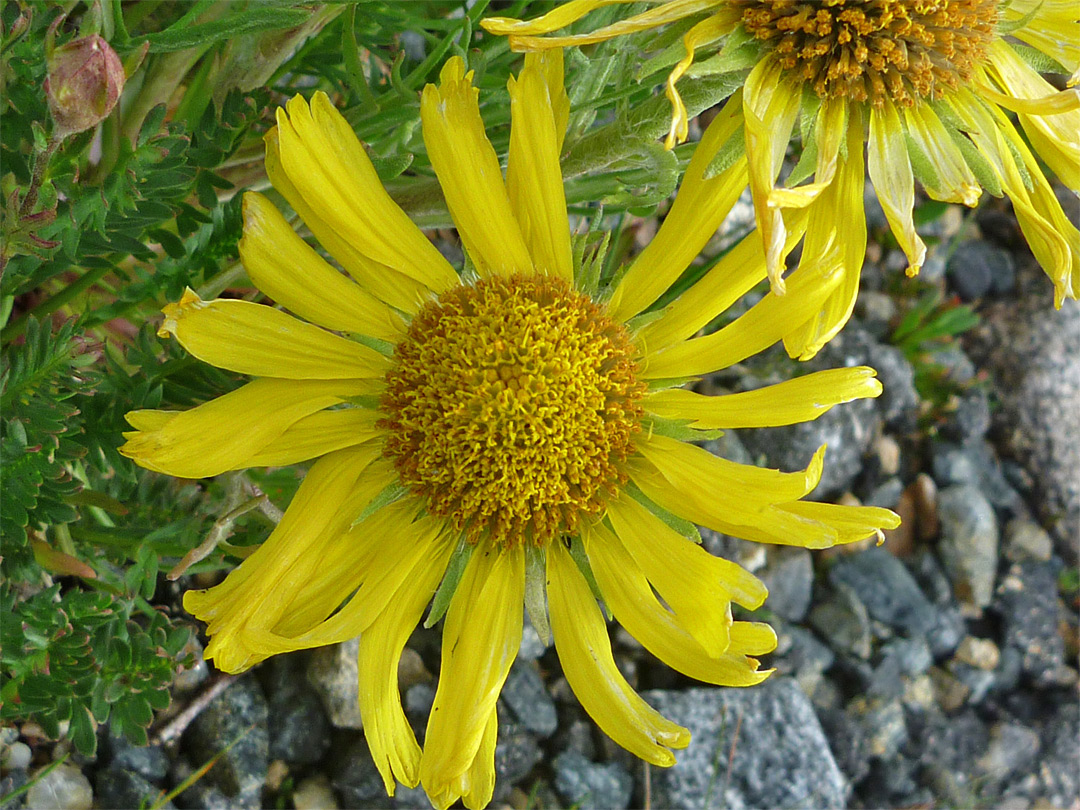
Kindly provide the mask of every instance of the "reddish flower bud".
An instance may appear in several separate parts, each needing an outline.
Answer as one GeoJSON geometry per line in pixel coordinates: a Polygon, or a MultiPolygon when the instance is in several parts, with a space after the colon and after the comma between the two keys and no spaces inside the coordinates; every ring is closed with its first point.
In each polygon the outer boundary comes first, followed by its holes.
{"type": "Polygon", "coordinates": [[[86,130],[100,123],[113,109],[123,89],[125,78],[123,66],[117,54],[101,36],[93,35],[71,41],[55,49],[48,62],[48,75],[44,85],[50,108],[56,127],[56,135],[63,137],[86,130]]]}

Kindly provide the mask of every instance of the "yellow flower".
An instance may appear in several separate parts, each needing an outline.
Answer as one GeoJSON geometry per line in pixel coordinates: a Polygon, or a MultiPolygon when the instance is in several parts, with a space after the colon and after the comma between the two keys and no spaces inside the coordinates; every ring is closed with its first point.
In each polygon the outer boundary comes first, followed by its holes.
{"type": "Polygon", "coordinates": [[[567,679],[591,717],[617,742],[652,764],[670,765],[690,734],[653,711],[629,686],[615,665],[597,592],[611,613],[657,657],[691,676],[717,685],[753,685],[768,677],[753,657],[773,650],[776,636],[766,624],[732,620],[732,603],[757,609],[767,594],[760,580],[688,540],[690,521],[751,540],[822,548],[871,536],[900,522],[889,510],[803,501],[821,476],[823,447],[802,471],[787,473],[734,464],[673,436],[702,437],[711,429],[779,425],[814,419],[837,403],[880,394],[872,368],[832,369],[749,392],[711,398],[677,386],[743,360],[777,341],[788,319],[807,317],[832,287],[811,268],[794,273],[788,283],[803,295],[766,296],[745,314],[713,335],[692,336],[766,275],[760,241],[747,238],[687,292],[663,309],[635,320],[681,275],[737,198],[745,178],[703,178],[706,167],[736,125],[731,116],[717,118],[692,162],[677,200],[653,242],[611,287],[598,290],[588,262],[575,261],[558,159],[568,114],[560,51],[526,57],[524,70],[509,82],[512,124],[506,179],[483,129],[471,72],[455,57],[423,92],[421,111],[426,148],[467,251],[467,268],[459,275],[389,197],[355,135],[324,94],[290,100],[267,139],[268,176],[348,277],[302,240],[265,196],[246,194],[241,257],[254,284],[297,318],[276,308],[238,300],[201,301],[192,291],[166,308],[162,329],[202,361],[256,378],[239,389],[188,411],[135,411],[123,452],[145,467],[188,479],[317,459],[271,537],[217,587],[185,594],[184,607],[208,624],[208,655],[225,671],[239,672],[274,654],[360,637],[360,706],[368,743],[391,796],[397,782],[423,786],[436,806],[484,807],[493,793],[497,698],[520,644],[525,605],[543,633],[549,625],[567,679]],[[422,752],[401,708],[396,673],[403,647],[434,595],[433,611],[446,608],[439,684],[422,752]]]}
{"type": "Polygon", "coordinates": [[[864,162],[893,233],[909,261],[908,275],[917,274],[927,253],[913,220],[915,178],[932,199],[975,206],[983,188],[995,196],[1008,195],[1033,253],[1055,285],[1055,306],[1080,294],[1080,233],[1065,215],[1035,155],[1042,159],[1069,189],[1080,195],[1080,90],[1074,88],[1080,68],[1080,8],[1074,0],[906,0],[668,0],[647,11],[589,33],[544,38],[595,9],[622,0],[573,0],[530,22],[494,17],[481,22],[486,31],[509,35],[514,50],[535,50],[596,42],[682,20],[693,23],[683,38],[686,54],[669,75],[666,92],[674,107],[667,147],[687,138],[688,117],[675,85],[691,68],[697,47],[720,49],[704,69],[751,68],[741,91],[726,104],[740,119],[758,228],[766,245],[769,275],[774,292],[785,292],[785,259],[793,244],[787,237],[783,210],[804,209],[809,217],[801,263],[828,263],[842,279],[819,312],[784,336],[789,354],[807,360],[838,332],[852,314],[867,239],[863,204],[864,162]],[[804,145],[803,157],[784,187],[776,187],[783,159],[797,120],[804,145]],[[1058,92],[1032,65],[1043,71],[1073,71],[1069,89],[1058,92]],[[1021,136],[1006,112],[1015,113],[1027,138],[1021,136]]]}

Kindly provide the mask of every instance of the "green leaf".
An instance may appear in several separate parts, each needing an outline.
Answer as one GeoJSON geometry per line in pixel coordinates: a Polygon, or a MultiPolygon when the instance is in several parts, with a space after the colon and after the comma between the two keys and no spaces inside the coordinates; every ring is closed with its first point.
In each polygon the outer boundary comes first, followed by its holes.
{"type": "Polygon", "coordinates": [[[134,39],[135,46],[144,41],[150,42],[150,53],[168,53],[193,48],[206,49],[221,41],[247,34],[270,30],[291,28],[303,24],[311,13],[308,9],[255,4],[247,9],[221,19],[199,24],[184,26],[177,24],[163,31],[134,39]]]}
{"type": "Polygon", "coordinates": [[[458,546],[452,554],[442,581],[434,596],[429,613],[424,623],[424,628],[431,628],[442,618],[449,606],[471,557],[474,547],[462,537],[458,546]]]}

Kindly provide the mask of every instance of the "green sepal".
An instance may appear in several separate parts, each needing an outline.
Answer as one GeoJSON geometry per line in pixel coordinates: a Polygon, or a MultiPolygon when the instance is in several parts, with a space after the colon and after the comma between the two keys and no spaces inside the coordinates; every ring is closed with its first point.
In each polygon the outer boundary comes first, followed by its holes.
{"type": "Polygon", "coordinates": [[[532,626],[546,646],[550,646],[553,640],[547,610],[546,583],[546,555],[544,549],[531,544],[526,546],[525,581],[525,606],[532,626]]]}
{"type": "Polygon", "coordinates": [[[382,508],[398,500],[407,493],[408,489],[397,482],[392,482],[373,498],[350,525],[350,529],[361,523],[382,508]]]}
{"type": "Polygon", "coordinates": [[[625,322],[626,329],[632,334],[648,324],[656,321],[663,317],[665,313],[663,308],[650,310],[634,316],[625,322]]]}
{"type": "Polygon", "coordinates": [[[821,98],[809,87],[804,85],[800,101],[799,124],[801,142],[805,148],[811,141],[816,126],[818,114],[821,106],[821,98]]]}
{"type": "Polygon", "coordinates": [[[690,521],[676,515],[661,507],[645,495],[631,480],[623,488],[627,493],[659,519],[667,526],[685,538],[697,544],[701,544],[702,540],[698,527],[690,521]]]}
{"type": "Polygon", "coordinates": [[[803,141],[804,146],[798,162],[783,184],[789,188],[801,183],[816,171],[818,149],[816,138],[812,138],[803,141]]]}
{"type": "Polygon", "coordinates": [[[369,152],[368,156],[372,163],[380,180],[384,182],[391,180],[402,174],[412,164],[414,157],[413,153],[407,152],[399,153],[384,157],[375,155],[369,152]]]}
{"type": "Polygon", "coordinates": [[[996,171],[992,165],[981,153],[970,139],[965,135],[955,130],[950,130],[950,134],[962,153],[965,161],[975,177],[978,183],[994,197],[1002,197],[1004,192],[996,171]]]}
{"type": "Polygon", "coordinates": [[[351,338],[355,341],[387,357],[392,357],[396,345],[388,341],[376,338],[359,333],[350,333],[351,338]]]}
{"type": "Polygon", "coordinates": [[[1003,139],[1008,147],[1011,154],[1014,160],[1017,170],[1020,174],[1024,184],[1028,191],[1034,191],[1034,183],[1021,153],[1010,137],[1006,136],[1003,139]]]}
{"type": "Polygon", "coordinates": [[[606,618],[609,622],[613,617],[603,598],[603,596],[590,565],[582,540],[578,535],[570,538],[569,552],[573,560],[586,580],[591,591],[600,604],[606,618]]]}
{"type": "Polygon", "coordinates": [[[684,377],[658,378],[647,381],[647,388],[649,392],[664,390],[680,387],[690,383],[697,382],[700,378],[699,374],[694,376],[684,377]]]}
{"type": "Polygon", "coordinates": [[[591,242],[596,242],[595,235],[598,231],[592,225],[597,224],[602,216],[602,206],[586,234],[575,234],[571,236],[572,256],[576,288],[587,295],[595,298],[599,289],[601,277],[611,242],[611,232],[603,231],[589,258],[585,260],[585,253],[591,242]]]}
{"type": "Polygon", "coordinates": [[[381,399],[379,395],[371,394],[366,395],[359,395],[343,397],[344,401],[349,404],[371,410],[377,410],[381,404],[381,399]]]}
{"type": "MultiPolygon", "coordinates": [[[[1006,20],[1003,15],[1000,15],[995,27],[997,34],[1003,36],[1009,35],[1027,26],[1039,11],[1039,3],[1028,13],[1015,20],[1006,20]]],[[[1011,5],[1011,0],[1002,4],[1004,6],[1011,5]]]]}
{"type": "Polygon", "coordinates": [[[721,146],[703,173],[703,180],[709,180],[717,177],[746,155],[744,128],[739,127],[721,146]]]}
{"type": "Polygon", "coordinates": [[[443,617],[447,610],[459,584],[473,552],[474,546],[466,541],[463,535],[457,547],[449,560],[445,574],[433,598],[431,607],[423,626],[430,629],[443,617]]]}
{"type": "Polygon", "coordinates": [[[905,124],[904,131],[906,147],[914,176],[926,189],[940,189],[942,184],[941,177],[933,163],[915,140],[911,136],[905,124]]]}
{"type": "Polygon", "coordinates": [[[1038,73],[1069,74],[1069,70],[1054,58],[1033,47],[1017,42],[1009,42],[1007,43],[1027,65],[1038,73]]]}
{"type": "Polygon", "coordinates": [[[658,435],[682,441],[692,442],[714,440],[719,438],[725,433],[721,429],[699,429],[690,427],[691,420],[672,420],[650,414],[642,418],[641,424],[642,430],[650,436],[658,435]]]}

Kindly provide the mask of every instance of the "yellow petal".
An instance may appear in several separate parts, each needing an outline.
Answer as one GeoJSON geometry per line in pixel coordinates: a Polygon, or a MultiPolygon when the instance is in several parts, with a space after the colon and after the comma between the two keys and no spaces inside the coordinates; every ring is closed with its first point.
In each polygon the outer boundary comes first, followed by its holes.
{"type": "Polygon", "coordinates": [[[389,196],[353,130],[331,103],[325,93],[316,92],[310,105],[299,95],[289,101],[285,110],[279,109],[277,116],[280,161],[290,182],[319,217],[366,256],[376,262],[393,268],[436,292],[441,292],[457,283],[457,275],[439,252],[389,196]]]}
{"type": "Polygon", "coordinates": [[[857,399],[878,397],[883,389],[874,369],[863,366],[823,370],[777,384],[734,394],[706,396],[684,389],[666,389],[652,393],[643,402],[646,411],[668,419],[691,420],[690,427],[705,429],[728,429],[779,426],[814,420],[836,405],[857,399]]]}
{"type": "Polygon", "coordinates": [[[293,605],[298,586],[317,574],[325,547],[339,536],[373,494],[372,487],[358,486],[367,465],[379,455],[379,447],[361,446],[325,456],[312,466],[281,521],[266,541],[219,585],[205,591],[188,591],[184,596],[184,608],[206,623],[211,640],[205,655],[225,672],[240,672],[273,654],[298,649],[288,639],[271,636],[270,629],[293,605]]]}
{"type": "Polygon", "coordinates": [[[830,526],[837,534],[836,544],[840,545],[858,541],[873,536],[883,539],[882,531],[898,528],[901,523],[900,517],[891,511],[880,507],[851,506],[805,501],[798,501],[777,507],[787,512],[830,526]]]}
{"type": "Polygon", "coordinates": [[[976,85],[977,90],[985,97],[1006,108],[1018,113],[1019,120],[1039,155],[1066,186],[1075,192],[1080,194],[1080,88],[1072,88],[1059,92],[1035,71],[1004,41],[994,40],[990,45],[988,72],[1006,90],[1004,95],[982,85],[976,85]]]}
{"type": "Polygon", "coordinates": [[[757,227],[765,246],[766,268],[774,293],[783,294],[785,288],[783,276],[785,268],[785,225],[779,210],[769,206],[768,201],[779,174],[799,108],[800,92],[788,84],[778,63],[772,59],[764,59],[752,70],[744,85],[743,108],[745,119],[745,142],[751,192],[754,202],[757,227]]]}
{"type": "Polygon", "coordinates": [[[583,17],[591,11],[605,6],[629,2],[633,0],[569,0],[545,15],[530,21],[521,21],[510,18],[491,17],[481,21],[481,26],[492,34],[509,35],[511,48],[518,51],[538,50],[600,42],[619,36],[653,28],[699,13],[712,10],[719,4],[719,0],[669,0],[658,7],[601,28],[591,33],[556,37],[533,36],[558,30],[583,17]]]}
{"type": "Polygon", "coordinates": [[[394,796],[397,780],[410,787],[418,785],[421,750],[402,708],[398,682],[398,667],[405,644],[421,618],[424,609],[432,597],[445,571],[452,545],[445,541],[440,553],[424,555],[392,598],[390,607],[384,610],[360,637],[359,662],[359,700],[365,735],[374,762],[382,777],[388,796],[394,796]]]}
{"type": "Polygon", "coordinates": [[[703,176],[722,145],[742,127],[740,96],[736,93],[708,128],[696,148],[672,207],[654,238],[630,266],[614,290],[608,305],[608,316],[617,321],[624,321],[646,308],[671,286],[714,234],[746,186],[746,162],[740,159],[716,177],[705,180],[703,176]]]}
{"type": "Polygon", "coordinates": [[[329,329],[364,334],[392,342],[399,340],[404,331],[404,323],[385,303],[348,280],[326,262],[296,234],[273,204],[261,194],[249,191],[243,198],[244,235],[239,244],[240,255],[249,277],[261,291],[300,317],[329,329]]]}
{"type": "Polygon", "coordinates": [[[1025,24],[1011,35],[1054,58],[1068,70],[1076,70],[1080,65],[1080,28],[1075,0],[1013,0],[999,7],[1003,17],[1010,22],[1024,20],[1025,24]]]}
{"type": "Polygon", "coordinates": [[[665,89],[665,94],[672,105],[673,113],[671,126],[665,140],[665,148],[671,149],[677,144],[687,140],[689,129],[689,121],[687,111],[683,102],[675,87],[676,83],[692,65],[696,48],[702,45],[714,42],[731,29],[731,23],[719,15],[708,18],[694,25],[683,37],[685,52],[684,58],[678,62],[668,77],[665,89]]]}
{"type": "Polygon", "coordinates": [[[466,73],[463,59],[453,56],[443,67],[438,87],[432,84],[425,86],[420,103],[424,142],[443,191],[448,207],[465,247],[481,275],[508,275],[533,272],[533,264],[512,209],[496,154],[486,136],[477,101],[478,91],[472,84],[473,71],[466,73]]]}
{"type": "Polygon", "coordinates": [[[441,670],[434,703],[429,719],[421,765],[421,782],[430,797],[460,796],[472,791],[472,766],[480,751],[500,691],[520,645],[524,610],[524,550],[519,547],[508,550],[476,547],[447,611],[443,635],[441,670]]]}
{"type": "Polygon", "coordinates": [[[391,306],[404,312],[414,313],[431,297],[431,290],[424,284],[367,256],[343,234],[339,234],[332,223],[326,221],[308,204],[289,178],[282,164],[279,134],[276,125],[263,137],[266,147],[265,170],[273,186],[286,200],[321,244],[360,286],[391,306]]]}
{"type": "Polygon", "coordinates": [[[876,193],[894,235],[909,260],[908,277],[917,274],[925,260],[926,246],[916,232],[913,216],[914,206],[914,176],[908,155],[904,129],[897,108],[886,99],[882,107],[871,107],[867,149],[868,171],[876,193]]]}
{"type": "MultiPolygon", "coordinates": [[[[728,252],[694,285],[661,311],[660,317],[645,324],[635,335],[635,340],[642,349],[643,355],[653,353],[692,336],[731,306],[765,277],[764,248],[759,235],[755,231],[750,233],[728,252]]],[[[788,250],[800,240],[805,230],[806,215],[804,211],[785,212],[788,250]]]]}
{"type": "Polygon", "coordinates": [[[822,102],[817,113],[814,131],[814,139],[817,150],[817,157],[814,182],[793,188],[772,188],[768,194],[768,203],[770,207],[783,208],[791,207],[804,208],[815,200],[825,188],[831,184],[834,178],[841,144],[846,136],[849,119],[848,112],[848,104],[842,100],[827,100],[822,102]]]}
{"type": "Polygon", "coordinates": [[[560,92],[565,99],[565,92],[548,84],[545,62],[558,63],[558,69],[549,70],[561,76],[562,51],[556,50],[542,55],[530,54],[526,56],[525,66],[517,80],[511,77],[508,83],[512,120],[506,182],[513,216],[518,223],[538,272],[559,277],[572,284],[573,274],[569,226],[559,158],[560,136],[555,117],[552,91],[560,92]]]}
{"type": "Polygon", "coordinates": [[[217,367],[244,374],[300,380],[312,379],[381,378],[389,367],[388,359],[366,346],[330,333],[271,307],[240,300],[220,299],[204,302],[189,288],[178,303],[163,307],[165,319],[158,333],[161,338],[172,334],[194,356],[217,367]]]}
{"type": "Polygon", "coordinates": [[[364,408],[347,408],[340,410],[315,412],[296,421],[279,436],[256,453],[241,467],[262,467],[287,466],[380,437],[385,433],[375,426],[380,416],[378,412],[364,408]]]}
{"type": "Polygon", "coordinates": [[[602,730],[617,743],[648,763],[664,767],[672,766],[676,759],[669,749],[686,747],[690,739],[689,731],[664,718],[635,693],[619,671],[613,659],[606,624],[586,581],[561,542],[553,542],[547,549],[548,599],[553,636],[565,677],[584,708],[602,730]]]}
{"type": "Polygon", "coordinates": [[[931,198],[946,202],[961,203],[969,207],[975,207],[981,194],[981,188],[959,149],[930,105],[926,104],[916,104],[904,110],[907,132],[932,165],[937,176],[936,180],[924,178],[924,189],[931,198]],[[934,186],[926,186],[925,182],[933,182],[934,186]]]}
{"type": "Polygon", "coordinates": [[[723,686],[749,686],[762,682],[773,670],[758,671],[758,662],[746,654],[762,654],[775,648],[776,638],[772,633],[772,647],[759,642],[766,633],[756,626],[748,634],[743,628],[748,622],[735,622],[731,628],[732,637],[728,652],[717,657],[710,657],[699,643],[677,622],[672,614],[660,604],[646,578],[618,538],[601,523],[586,528],[583,535],[590,564],[606,603],[619,623],[650,652],[670,667],[697,680],[723,686]]]}
{"type": "Polygon", "coordinates": [[[788,277],[786,294],[781,295],[771,292],[738,319],[714,333],[685,341],[646,356],[641,373],[644,379],[682,378],[713,372],[739,362],[769,347],[791,330],[793,324],[802,323],[820,311],[823,303],[841,280],[838,273],[823,277],[822,268],[796,270],[788,277]]]}
{"type": "Polygon", "coordinates": [[[128,415],[129,422],[139,430],[125,434],[126,444],[119,448],[120,452],[145,468],[182,478],[198,478],[214,476],[229,470],[254,466],[260,453],[304,417],[341,402],[347,397],[370,393],[373,385],[368,381],[343,380],[299,382],[275,379],[259,379],[251,382],[236,390],[187,411],[135,411],[128,415]]]}
{"type": "Polygon", "coordinates": [[[462,798],[464,805],[471,810],[483,810],[491,800],[494,791],[495,779],[494,759],[498,733],[497,709],[493,708],[486,724],[480,746],[463,783],[462,798]]]}
{"type": "Polygon", "coordinates": [[[808,319],[792,318],[791,323],[802,323],[800,327],[791,328],[784,337],[785,349],[791,357],[803,360],[811,359],[846,324],[852,313],[857,296],[862,266],[865,258],[866,226],[864,211],[864,179],[862,150],[863,128],[856,111],[852,111],[852,123],[848,133],[848,158],[842,165],[835,181],[811,206],[799,269],[792,277],[806,271],[818,274],[830,290],[819,310],[808,319]]]}
{"type": "Polygon", "coordinates": [[[734,563],[711,555],[701,547],[679,535],[633,499],[625,496],[621,499],[609,501],[607,515],[615,532],[659,594],[674,612],[676,619],[702,646],[712,658],[724,653],[729,645],[729,629],[732,621],[730,604],[733,600],[750,609],[757,609],[764,601],[768,592],[761,581],[734,563]]]}

